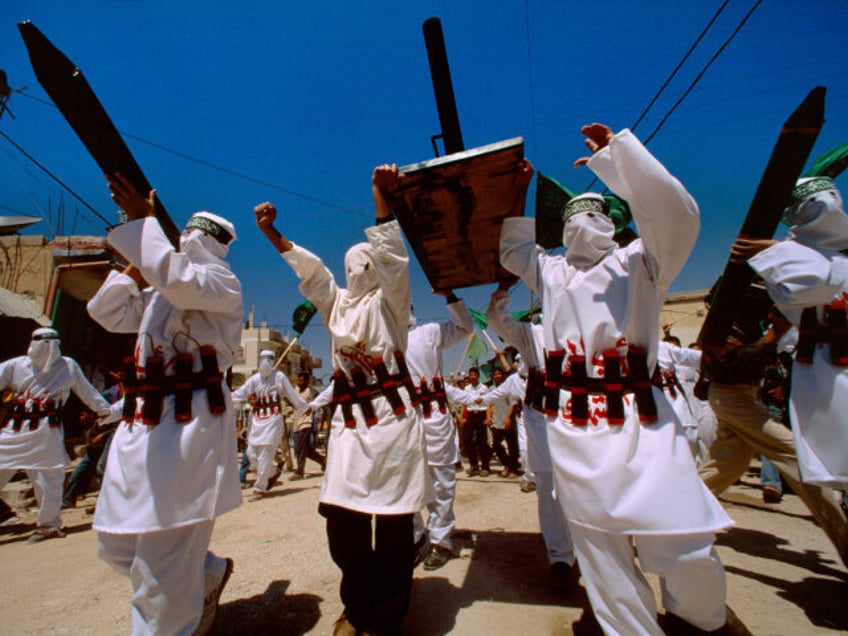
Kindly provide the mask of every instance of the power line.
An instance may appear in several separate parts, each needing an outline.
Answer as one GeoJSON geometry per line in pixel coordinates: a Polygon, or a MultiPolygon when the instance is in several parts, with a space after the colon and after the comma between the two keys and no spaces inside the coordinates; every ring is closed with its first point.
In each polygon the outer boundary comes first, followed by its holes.
{"type": "Polygon", "coordinates": [[[655,129],[644,141],[645,144],[649,143],[673,113],[691,92],[709,68],[716,60],[741,30],[762,2],[762,0],[757,1],[739,23],[731,34],[719,48],[692,82],[683,94],[675,103],[659,123],[655,129]]]}
{"type": "MultiPolygon", "coordinates": [[[[255,184],[263,186],[306,201],[334,209],[351,213],[370,219],[369,215],[360,210],[343,206],[307,195],[303,194],[280,185],[268,182],[213,163],[208,161],[168,147],[122,130],[120,134],[162,151],[203,166],[255,184]]],[[[22,92],[21,94],[28,98],[55,108],[52,102],[22,92]]]]}
{"type": "MultiPolygon", "coordinates": [[[[688,96],[709,68],[713,64],[741,30],[759,6],[763,0],[757,0],[748,12],[738,24],[731,34],[717,50],[680,97],[671,107],[652,132],[644,139],[643,144],[647,145],[661,129],[670,117],[688,96]]],[[[659,96],[673,76],[714,23],[727,4],[729,0],[725,0],[725,2],[719,9],[676,67],[669,78],[636,122],[638,124],[659,96]]],[[[598,180],[596,175],[584,190],[588,190],[598,180]]]]}
{"type": "Polygon", "coordinates": [[[668,86],[682,66],[688,59],[723,11],[726,7],[730,0],[726,0],[717,11],[693,43],[652,99],[631,127],[634,132],[648,112],[668,86]]]}
{"type": "Polygon", "coordinates": [[[94,214],[108,227],[115,225],[96,210],[84,199],[48,169],[20,146],[11,139],[7,134],[0,130],[0,135],[27,158],[72,195],[94,214]]]}
{"type": "Polygon", "coordinates": [[[529,19],[529,0],[525,0],[525,34],[527,46],[527,53],[528,75],[530,103],[531,129],[533,148],[533,153],[535,153],[537,148],[536,137],[536,124],[535,91],[533,79],[532,51],[531,46],[529,19]]]}

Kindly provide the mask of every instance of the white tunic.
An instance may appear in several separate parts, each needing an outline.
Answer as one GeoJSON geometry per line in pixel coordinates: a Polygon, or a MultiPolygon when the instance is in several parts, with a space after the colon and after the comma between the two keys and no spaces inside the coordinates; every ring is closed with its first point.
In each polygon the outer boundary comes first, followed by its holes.
{"type": "MultiPolygon", "coordinates": [[[[100,415],[108,413],[109,404],[86,379],[78,364],[73,359],[61,356],[44,372],[36,372],[28,356],[19,356],[0,363],[0,391],[11,389],[16,399],[23,399],[29,410],[39,410],[38,405],[50,400],[59,408],[67,401],[71,392],[75,393],[87,407],[100,415]]],[[[46,417],[39,420],[36,427],[31,430],[29,421],[24,421],[20,431],[14,431],[11,422],[0,430],[0,469],[42,469],[61,468],[67,465],[69,459],[65,450],[62,425],[51,428],[46,417]]]]}
{"type": "MultiPolygon", "coordinates": [[[[802,478],[806,482],[837,489],[848,489],[848,426],[845,421],[848,410],[848,368],[830,364],[830,344],[819,344],[815,350],[811,364],[794,363],[792,369],[789,411],[802,478]]],[[[751,258],[747,263],[765,279],[768,292],[780,310],[795,326],[799,326],[801,311],[808,306],[818,306],[818,319],[823,322],[822,306],[833,300],[848,298],[848,257],[835,250],[822,251],[788,240],[774,245],[751,258]]]]}
{"type": "MultiPolygon", "coordinates": [[[[211,415],[204,390],[192,392],[192,421],[176,423],[173,396],[165,396],[160,424],[148,427],[139,420],[143,399],[138,399],[135,422],[121,424],[114,435],[93,526],[97,531],[113,533],[142,533],[184,526],[212,519],[240,505],[241,497],[237,473],[236,424],[229,391],[222,381],[226,410],[222,415],[211,415]]],[[[142,374],[147,357],[155,353],[165,358],[166,375],[177,353],[190,352],[194,357],[194,372],[202,369],[197,345],[212,345],[216,348],[218,369],[224,372],[232,363],[233,353],[239,345],[243,312],[240,282],[222,259],[202,265],[193,264],[184,253],[176,252],[153,217],[122,224],[110,232],[108,240],[126,259],[138,268],[151,287],[141,291],[130,277],[113,271],[87,306],[91,316],[110,332],[139,333],[135,349],[135,364],[142,374]]]]}
{"type": "MultiPolygon", "coordinates": [[[[501,237],[501,261],[506,268],[522,278],[542,299],[545,350],[585,355],[587,376],[602,377],[602,352],[614,349],[624,355],[629,345],[641,346],[648,351],[648,370],[652,372],[656,359],[659,313],[669,285],[686,260],[699,230],[697,203],[627,129],[618,134],[588,162],[605,184],[629,203],[642,238],[621,249],[615,249],[594,266],[581,271],[569,264],[563,256],[550,256],[535,244],[535,220],[522,218],[505,219],[501,237]]],[[[632,396],[626,398],[624,425],[609,425],[603,395],[590,400],[590,420],[587,426],[572,425],[568,392],[561,391],[559,413],[548,418],[548,436],[558,492],[569,505],[565,512],[569,522],[606,531],[634,534],[672,534],[713,531],[733,524],[716,499],[709,493],[698,475],[679,421],[661,391],[653,388],[659,421],[648,425],[640,424],[632,396]]]]}
{"type": "Polygon", "coordinates": [[[252,410],[251,422],[247,442],[252,446],[269,445],[276,446],[281,442],[284,426],[284,421],[281,401],[283,397],[288,398],[295,409],[302,412],[308,407],[307,403],[293,386],[283,372],[275,369],[266,379],[258,372],[250,376],[247,381],[232,394],[233,403],[236,407],[253,395],[258,399],[252,410]],[[260,405],[263,400],[267,400],[270,405],[266,407],[260,405]]]}
{"type": "MultiPolygon", "coordinates": [[[[492,295],[487,311],[490,325],[497,335],[517,349],[528,369],[544,371],[544,335],[542,325],[515,321],[508,312],[512,297],[506,292],[497,292],[492,295]]],[[[533,472],[544,471],[551,471],[552,467],[547,437],[547,426],[544,414],[526,404],[523,411],[527,440],[527,460],[529,470],[533,472]]],[[[504,384],[510,383],[510,387],[504,388],[523,392],[515,397],[521,401],[526,393],[526,384],[517,374],[513,374],[504,384]]]]}
{"type": "MultiPolygon", "coordinates": [[[[300,291],[315,305],[331,335],[334,369],[349,372],[356,367],[362,369],[369,378],[369,383],[377,383],[372,371],[375,360],[384,359],[390,373],[397,373],[393,352],[406,350],[411,295],[408,272],[409,258],[396,220],[365,229],[372,249],[379,282],[379,288],[352,302],[347,290],[338,287],[332,274],[316,255],[297,245],[282,255],[301,280],[300,291]]],[[[401,388],[400,393],[407,407],[404,414],[396,416],[385,397],[377,396],[372,401],[378,422],[372,426],[367,426],[358,405],[351,407],[356,421],[355,428],[346,428],[341,407],[335,408],[328,444],[327,468],[322,483],[320,502],[372,514],[403,514],[416,512],[431,499],[425,454],[425,442],[420,416],[412,406],[406,391],[401,388]]]]}
{"type": "MultiPolygon", "coordinates": [[[[415,386],[419,388],[422,378],[426,381],[430,391],[433,391],[433,379],[438,377],[444,386],[444,380],[442,366],[442,350],[456,344],[468,336],[474,329],[473,322],[463,300],[446,305],[452,319],[439,323],[429,323],[416,326],[409,330],[406,357],[407,364],[415,386]]],[[[433,400],[430,417],[422,417],[427,447],[427,458],[429,465],[452,465],[460,460],[453,420],[450,410],[446,408],[445,413],[441,413],[437,403],[433,400]]]]}

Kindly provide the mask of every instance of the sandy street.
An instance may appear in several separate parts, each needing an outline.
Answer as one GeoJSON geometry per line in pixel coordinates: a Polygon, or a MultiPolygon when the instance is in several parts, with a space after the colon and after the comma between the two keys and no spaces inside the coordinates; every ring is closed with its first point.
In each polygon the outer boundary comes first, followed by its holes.
{"type": "MultiPolygon", "coordinates": [[[[435,572],[416,569],[412,605],[405,624],[406,635],[496,635],[596,634],[582,586],[558,595],[546,584],[547,564],[536,518],[535,495],[522,493],[514,480],[468,478],[459,474],[457,513],[457,557],[435,572]]],[[[235,558],[235,571],[222,596],[217,634],[259,635],[329,634],[341,607],[338,597],[339,575],[327,552],[322,519],[316,512],[320,476],[314,473],[309,479],[277,485],[268,498],[245,505],[218,520],[212,542],[214,552],[235,558]]],[[[750,471],[740,484],[731,488],[721,499],[738,525],[718,537],[718,548],[728,573],[728,603],[754,635],[836,634],[848,631],[848,573],[832,547],[796,496],[788,495],[777,506],[762,503],[756,475],[750,471]]],[[[32,545],[25,541],[35,521],[34,511],[23,515],[22,522],[0,526],[0,570],[4,575],[0,604],[0,633],[11,635],[34,634],[129,634],[130,583],[95,557],[96,536],[82,507],[92,499],[63,514],[69,536],[32,545]]]]}

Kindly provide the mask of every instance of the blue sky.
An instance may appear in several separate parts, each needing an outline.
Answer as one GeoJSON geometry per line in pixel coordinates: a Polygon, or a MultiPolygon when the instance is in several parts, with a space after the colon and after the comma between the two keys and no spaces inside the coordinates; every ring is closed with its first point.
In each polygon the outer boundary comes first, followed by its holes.
{"type": "MultiPolygon", "coordinates": [[[[15,24],[29,18],[82,69],[178,226],[194,211],[205,208],[233,219],[240,234],[229,259],[244,283],[245,308],[285,332],[300,298],[294,275],[254,228],[252,207],[268,199],[281,209],[280,229],[291,239],[315,251],[341,279],[343,252],[372,220],[370,169],[382,162],[412,163],[433,157],[430,137],[440,131],[420,25],[434,15],[442,22],[466,149],[518,136],[525,138],[525,151],[537,169],[580,191],[591,182],[591,172],[570,167],[584,152],[579,126],[599,120],[617,130],[632,125],[722,4],[718,2],[548,1],[343,2],[21,1],[0,6],[0,63],[14,92],[9,105],[16,118],[0,117],[0,129],[69,185],[105,217],[113,219],[113,208],[98,168],[38,84],[15,24]]],[[[794,2],[764,1],[650,143],[649,147],[694,195],[701,207],[702,229],[698,244],[671,291],[708,288],[720,273],[783,121],[814,85],[827,85],[826,123],[813,155],[848,140],[848,52],[844,44],[848,5],[843,1],[794,2]]],[[[0,138],[0,213],[53,217],[26,232],[50,234],[56,229],[57,209],[64,198],[64,233],[103,234],[105,225],[4,140],[0,138]]],[[[647,137],[754,5],[754,0],[730,0],[710,31],[635,133],[647,137]]],[[[433,297],[417,263],[411,275],[418,320],[443,319],[443,300],[433,297]]],[[[327,360],[327,336],[317,317],[301,341],[327,360]]],[[[484,309],[494,285],[457,291],[475,308],[484,309]]],[[[454,371],[463,352],[457,346],[446,355],[445,370],[454,371]]],[[[525,308],[530,294],[520,286],[514,293],[514,309],[525,308]]],[[[528,197],[528,213],[532,214],[535,181],[528,197]]]]}

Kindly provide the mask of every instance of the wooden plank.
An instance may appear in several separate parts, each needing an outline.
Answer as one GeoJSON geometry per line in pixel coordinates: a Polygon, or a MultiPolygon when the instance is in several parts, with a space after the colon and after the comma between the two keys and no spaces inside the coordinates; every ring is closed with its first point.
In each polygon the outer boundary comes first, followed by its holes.
{"type": "Polygon", "coordinates": [[[499,239],[502,221],[509,216],[521,216],[524,211],[524,193],[516,187],[520,165],[524,157],[523,138],[515,138],[402,167],[398,170],[406,175],[402,187],[393,194],[391,202],[397,219],[431,285],[437,289],[454,289],[495,282],[506,273],[499,265],[499,239]]]}

